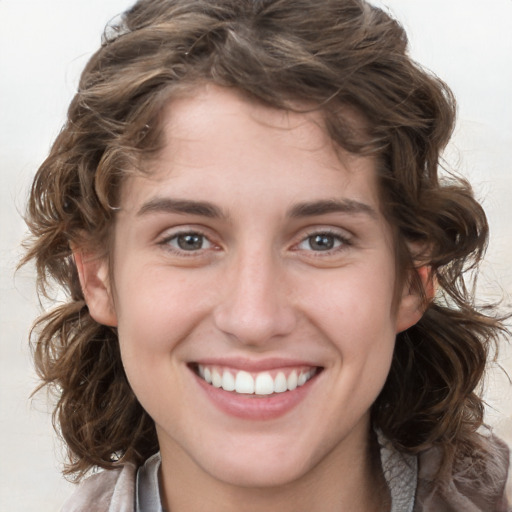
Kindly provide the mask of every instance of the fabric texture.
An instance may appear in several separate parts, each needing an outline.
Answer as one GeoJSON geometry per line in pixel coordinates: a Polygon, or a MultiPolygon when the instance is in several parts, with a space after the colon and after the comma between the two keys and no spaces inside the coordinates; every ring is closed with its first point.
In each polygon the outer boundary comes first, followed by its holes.
{"type": "MultiPolygon", "coordinates": [[[[426,451],[417,457],[397,452],[389,442],[378,434],[382,469],[390,491],[392,503],[391,512],[512,512],[511,495],[507,496],[507,480],[512,481],[509,471],[510,457],[509,450],[503,442],[494,437],[482,438],[491,457],[483,458],[476,455],[458,459],[453,469],[453,477],[440,485],[433,482],[440,463],[440,451],[434,448],[426,451]]],[[[133,464],[127,464],[119,469],[99,472],[84,480],[65,504],[60,512],[164,512],[161,506],[158,475],[160,464],[160,454],[154,454],[137,470],[133,464]]]]}
{"type": "Polygon", "coordinates": [[[509,472],[510,456],[508,448],[503,442],[495,437],[485,439],[486,450],[492,455],[485,457],[475,454],[457,459],[453,467],[452,478],[441,486],[434,485],[434,477],[439,466],[441,456],[439,450],[435,449],[427,450],[418,457],[418,487],[414,512],[512,512],[512,496],[507,495],[507,481],[512,478],[509,472]]]}
{"type": "Polygon", "coordinates": [[[135,512],[165,512],[162,507],[161,503],[159,481],[159,472],[161,460],[159,452],[148,459],[143,466],[141,466],[137,472],[136,481],[136,495],[135,512]]]}
{"type": "Polygon", "coordinates": [[[80,483],[76,491],[65,503],[61,512],[134,512],[135,481],[136,469],[134,465],[130,464],[126,464],[120,468],[109,471],[102,471],[92,475],[80,483]]]}

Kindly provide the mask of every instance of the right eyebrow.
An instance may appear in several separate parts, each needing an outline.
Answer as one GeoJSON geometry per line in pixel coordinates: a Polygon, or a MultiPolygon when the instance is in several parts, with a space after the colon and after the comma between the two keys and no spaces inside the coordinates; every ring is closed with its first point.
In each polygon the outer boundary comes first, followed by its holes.
{"type": "Polygon", "coordinates": [[[211,203],[204,201],[197,201],[171,198],[167,197],[156,197],[143,204],[141,208],[137,211],[137,216],[145,215],[149,213],[172,213],[194,215],[210,218],[220,218],[224,219],[228,217],[221,209],[211,203]]]}

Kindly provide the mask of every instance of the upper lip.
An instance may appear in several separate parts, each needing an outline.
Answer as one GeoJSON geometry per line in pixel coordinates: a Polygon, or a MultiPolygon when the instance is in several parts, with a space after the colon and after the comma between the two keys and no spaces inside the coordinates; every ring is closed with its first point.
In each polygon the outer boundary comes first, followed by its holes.
{"type": "Polygon", "coordinates": [[[295,367],[317,367],[321,366],[313,362],[299,359],[295,359],[276,357],[261,359],[252,359],[241,357],[223,357],[221,358],[206,358],[193,361],[193,364],[199,364],[205,366],[213,366],[224,367],[251,372],[259,372],[282,368],[295,367]]]}

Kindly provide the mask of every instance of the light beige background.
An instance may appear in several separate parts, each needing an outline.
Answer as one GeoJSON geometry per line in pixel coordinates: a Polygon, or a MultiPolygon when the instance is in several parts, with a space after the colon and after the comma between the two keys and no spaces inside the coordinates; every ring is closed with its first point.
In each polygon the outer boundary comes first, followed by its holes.
{"type": "MultiPolygon", "coordinates": [[[[0,435],[0,511],[55,511],[73,488],[58,475],[62,451],[55,439],[43,395],[30,402],[29,395],[37,382],[31,367],[27,338],[29,327],[38,310],[31,268],[25,268],[13,275],[25,229],[19,213],[23,209],[30,180],[62,124],[67,106],[77,85],[78,74],[98,43],[105,22],[130,4],[124,0],[0,0],[0,380],[0,435]]],[[[447,152],[447,160],[471,179],[488,212],[493,234],[481,286],[489,300],[505,292],[512,293],[512,117],[512,30],[512,0],[385,0],[374,3],[387,4],[408,29],[413,56],[448,82],[459,100],[459,120],[453,143],[447,152]]],[[[503,436],[512,441],[512,396],[509,383],[500,372],[492,372],[488,382],[489,420],[503,436]]],[[[511,350],[503,349],[501,363],[512,374],[511,350]]]]}

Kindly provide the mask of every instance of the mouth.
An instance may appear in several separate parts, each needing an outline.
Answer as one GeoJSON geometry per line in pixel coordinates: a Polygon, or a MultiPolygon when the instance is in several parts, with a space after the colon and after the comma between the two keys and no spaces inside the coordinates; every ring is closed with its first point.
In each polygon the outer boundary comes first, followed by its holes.
{"type": "Polygon", "coordinates": [[[189,365],[193,372],[201,379],[213,387],[217,388],[240,395],[251,395],[263,397],[285,393],[294,390],[303,386],[321,372],[322,367],[306,366],[285,368],[258,372],[251,372],[218,366],[213,365],[195,364],[189,365]]]}

